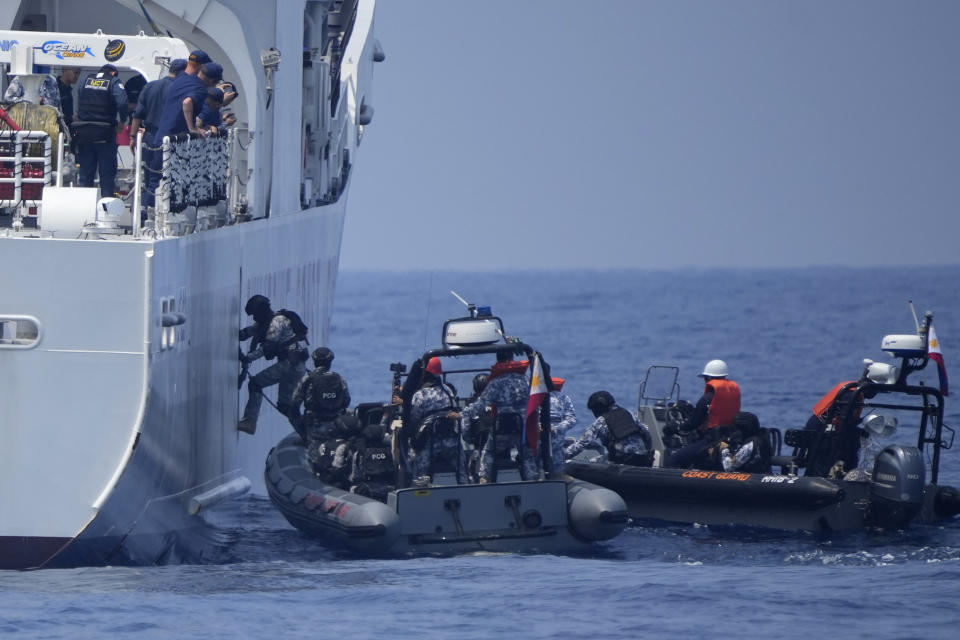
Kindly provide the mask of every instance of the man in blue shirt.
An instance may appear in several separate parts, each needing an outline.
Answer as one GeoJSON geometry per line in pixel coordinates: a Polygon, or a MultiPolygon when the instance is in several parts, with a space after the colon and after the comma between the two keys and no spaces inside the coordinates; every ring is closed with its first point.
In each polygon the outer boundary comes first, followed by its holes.
{"type": "Polygon", "coordinates": [[[212,61],[208,54],[202,50],[198,49],[197,50],[191,51],[187,59],[186,73],[190,75],[196,75],[203,66],[212,62],[212,61]]]}
{"type": "Polygon", "coordinates": [[[149,173],[159,179],[163,163],[163,153],[161,149],[164,137],[188,132],[203,135],[196,125],[196,118],[205,103],[208,88],[214,86],[222,77],[222,65],[211,62],[202,66],[196,76],[185,72],[174,79],[167,88],[165,100],[153,139],[148,143],[156,149],[149,161],[149,173]]]}
{"type": "Polygon", "coordinates": [[[211,87],[208,91],[205,104],[198,117],[198,127],[209,131],[216,134],[222,125],[220,109],[222,107],[224,95],[222,90],[216,87],[211,87]]]}
{"type": "MultiPolygon", "coordinates": [[[[165,101],[167,89],[174,79],[183,73],[188,63],[185,59],[173,59],[170,64],[168,75],[154,81],[149,82],[142,90],[131,123],[131,152],[135,154],[136,140],[136,134],[143,127],[143,136],[142,161],[146,166],[150,166],[152,156],[154,152],[149,148],[155,135],[165,101]]],[[[144,197],[144,204],[148,206],[154,206],[154,192],[159,181],[159,174],[148,171],[145,176],[146,190],[144,197]]]]}
{"type": "Polygon", "coordinates": [[[194,121],[205,103],[208,88],[214,86],[222,77],[222,66],[213,62],[203,65],[196,76],[185,73],[174,79],[167,89],[166,98],[154,138],[154,146],[161,146],[164,136],[172,136],[187,132],[201,134],[194,121]]]}

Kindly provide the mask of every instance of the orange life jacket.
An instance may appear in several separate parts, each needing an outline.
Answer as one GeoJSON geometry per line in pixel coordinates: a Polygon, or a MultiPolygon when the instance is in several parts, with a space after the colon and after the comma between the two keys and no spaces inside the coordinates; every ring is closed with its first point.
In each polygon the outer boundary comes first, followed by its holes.
{"type": "Polygon", "coordinates": [[[488,382],[498,376],[511,373],[515,373],[524,374],[528,368],[529,362],[525,360],[520,361],[508,361],[495,363],[492,367],[488,378],[488,382]]]}
{"type": "MultiPolygon", "coordinates": [[[[836,401],[841,392],[850,385],[855,385],[857,381],[846,381],[839,383],[820,399],[814,406],[812,410],[814,415],[824,421],[829,411],[836,401]]],[[[858,402],[858,406],[854,409],[853,418],[858,419],[862,410],[862,406],[858,402]]],[[[850,387],[851,389],[856,387],[850,387]]]]}
{"type": "Polygon", "coordinates": [[[723,425],[732,425],[735,417],[740,410],[740,389],[736,382],[726,379],[719,378],[706,381],[706,390],[713,389],[714,396],[708,410],[707,429],[713,428],[723,425]]]}

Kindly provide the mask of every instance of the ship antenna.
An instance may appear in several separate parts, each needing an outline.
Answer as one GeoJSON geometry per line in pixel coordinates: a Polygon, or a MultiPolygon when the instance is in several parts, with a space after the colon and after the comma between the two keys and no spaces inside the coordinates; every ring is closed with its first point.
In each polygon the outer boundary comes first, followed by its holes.
{"type": "Polygon", "coordinates": [[[471,318],[476,318],[476,305],[470,303],[463,298],[454,291],[451,290],[450,293],[466,306],[469,314],[471,318]]]}
{"type": "Polygon", "coordinates": [[[451,290],[450,293],[455,297],[462,303],[469,308],[470,307],[470,303],[468,302],[462,297],[454,291],[451,290]]]}
{"type": "Polygon", "coordinates": [[[920,326],[917,314],[912,300],[909,300],[908,303],[914,318],[917,331],[918,335],[920,332],[920,326]]]}

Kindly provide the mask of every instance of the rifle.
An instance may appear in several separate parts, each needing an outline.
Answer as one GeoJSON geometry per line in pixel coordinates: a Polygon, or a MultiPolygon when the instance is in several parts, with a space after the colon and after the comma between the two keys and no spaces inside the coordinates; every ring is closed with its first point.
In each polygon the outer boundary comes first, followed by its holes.
{"type": "Polygon", "coordinates": [[[406,365],[400,362],[390,364],[389,369],[393,374],[391,402],[384,410],[384,418],[386,425],[391,431],[391,451],[396,467],[396,484],[397,488],[406,486],[405,469],[403,462],[403,456],[404,440],[401,436],[402,426],[398,428],[393,425],[397,417],[397,412],[401,405],[393,404],[392,400],[394,396],[400,396],[402,392],[402,376],[406,371],[406,365]]]}

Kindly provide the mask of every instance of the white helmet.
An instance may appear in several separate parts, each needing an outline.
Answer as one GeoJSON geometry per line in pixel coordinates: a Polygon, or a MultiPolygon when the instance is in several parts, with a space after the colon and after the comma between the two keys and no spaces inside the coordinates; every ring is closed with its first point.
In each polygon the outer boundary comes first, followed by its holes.
{"type": "Polygon", "coordinates": [[[723,360],[715,359],[707,363],[703,371],[700,375],[700,377],[725,378],[728,376],[728,369],[727,365],[723,360]]]}

